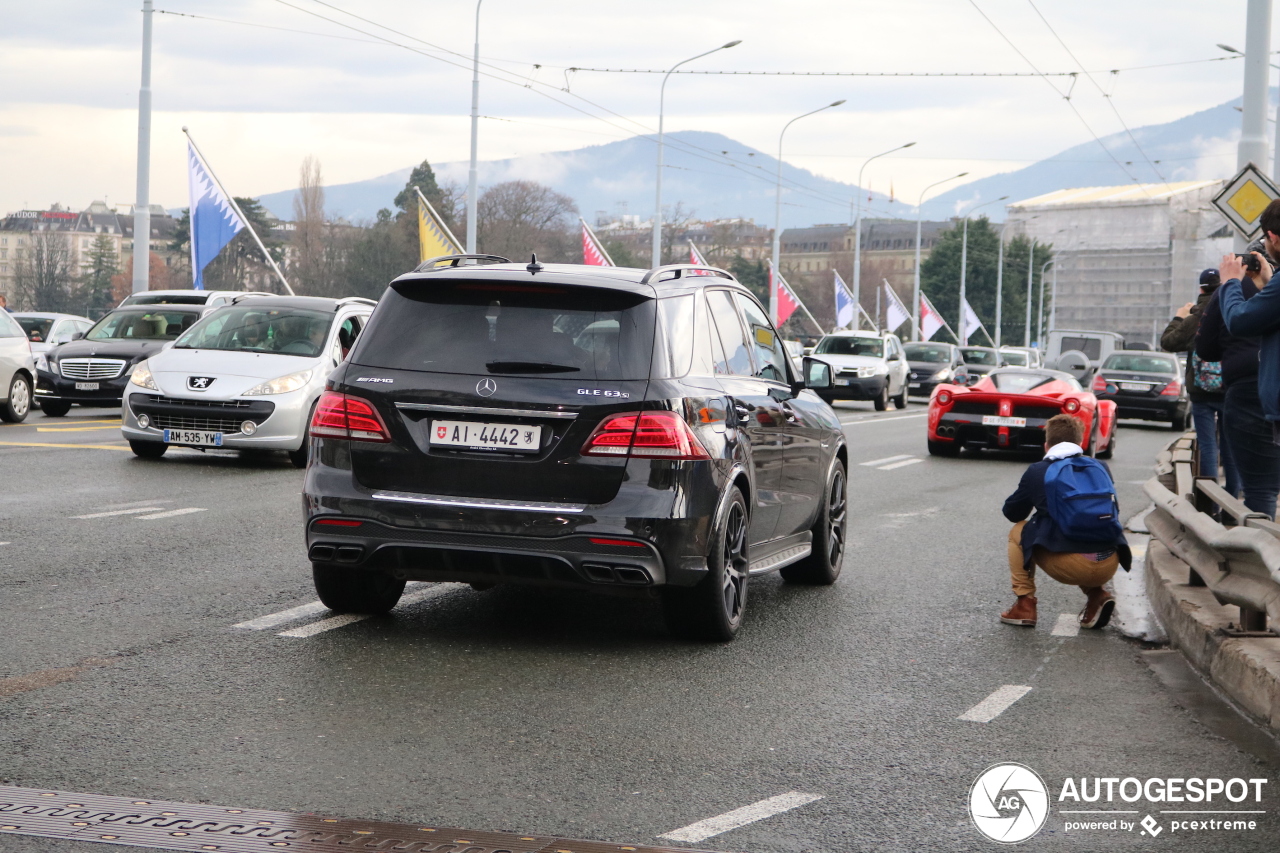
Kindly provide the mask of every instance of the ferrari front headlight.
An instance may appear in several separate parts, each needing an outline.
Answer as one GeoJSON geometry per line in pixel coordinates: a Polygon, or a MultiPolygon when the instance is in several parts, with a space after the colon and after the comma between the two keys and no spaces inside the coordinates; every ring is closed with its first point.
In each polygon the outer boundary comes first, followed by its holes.
{"type": "Polygon", "coordinates": [[[264,382],[244,392],[242,396],[255,396],[283,394],[298,390],[306,386],[314,374],[314,369],[291,374],[264,382]]]}
{"type": "Polygon", "coordinates": [[[147,361],[144,360],[133,366],[130,377],[130,384],[136,385],[142,388],[150,390],[159,390],[150,370],[147,361]]]}

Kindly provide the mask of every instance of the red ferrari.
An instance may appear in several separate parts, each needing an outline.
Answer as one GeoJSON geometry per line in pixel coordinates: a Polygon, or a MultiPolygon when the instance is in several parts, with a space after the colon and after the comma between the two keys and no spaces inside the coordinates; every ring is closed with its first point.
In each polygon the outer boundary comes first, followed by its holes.
{"type": "Polygon", "coordinates": [[[972,387],[941,383],[931,395],[928,413],[928,449],[931,455],[956,456],[964,447],[1006,450],[1043,451],[1045,421],[1062,412],[1083,422],[1086,437],[1085,450],[1087,454],[1110,459],[1115,447],[1116,407],[1112,400],[1099,400],[1068,373],[1045,369],[1003,368],[990,372],[972,387]]]}

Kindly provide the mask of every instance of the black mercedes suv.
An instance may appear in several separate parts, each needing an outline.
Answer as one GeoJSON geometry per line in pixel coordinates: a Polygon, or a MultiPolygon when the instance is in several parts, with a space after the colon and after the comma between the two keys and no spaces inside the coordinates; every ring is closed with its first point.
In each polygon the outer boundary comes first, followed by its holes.
{"type": "Polygon", "coordinates": [[[498,583],[538,584],[659,597],[669,626],[680,635],[723,641],[733,638],[743,618],[749,577],[777,570],[793,583],[832,584],[839,574],[845,546],[847,450],[840,422],[811,388],[830,387],[830,366],[805,358],[806,377],[797,377],[779,336],[753,295],[724,270],[682,264],[649,270],[513,263],[502,257],[466,255],[430,260],[391,283],[347,360],[332,374],[311,422],[312,452],[303,494],[307,546],[319,599],[335,611],[384,612],[396,605],[407,580],[468,582],[480,590],[498,583]]]}

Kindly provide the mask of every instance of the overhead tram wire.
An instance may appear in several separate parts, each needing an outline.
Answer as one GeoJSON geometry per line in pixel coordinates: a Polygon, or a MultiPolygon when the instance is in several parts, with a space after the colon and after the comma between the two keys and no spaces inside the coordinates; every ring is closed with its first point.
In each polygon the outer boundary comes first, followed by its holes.
{"type": "Polygon", "coordinates": [[[1063,99],[1098,144],[1108,155],[1118,168],[1123,172],[1134,182],[1140,185],[1141,183],[1105,145],[1083,116],[1067,96],[1062,93],[1058,88],[1035,64],[994,22],[981,8],[975,0],[968,1],[978,13],[1013,50],[1063,99]]]}
{"type": "Polygon", "coordinates": [[[1161,171],[1146,153],[1121,115],[1112,98],[1094,78],[1090,72],[1084,69],[1084,65],[1074,54],[1062,38],[1035,4],[1034,0],[1027,0],[1028,3],[1063,48],[1101,95],[1112,111],[1135,147],[1163,184],[1169,189],[1169,183],[1161,171]]]}
{"type": "MultiPolygon", "coordinates": [[[[697,69],[677,70],[674,74],[714,76],[826,77],[905,78],[963,78],[1072,77],[1082,73],[1116,73],[1240,59],[1240,56],[1225,56],[1130,67],[1078,72],[872,72],[840,71],[832,72],[707,70],[697,69]]],[[[641,74],[664,74],[662,69],[597,68],[578,66],[559,66],[543,64],[547,68],[576,72],[641,74]]]]}

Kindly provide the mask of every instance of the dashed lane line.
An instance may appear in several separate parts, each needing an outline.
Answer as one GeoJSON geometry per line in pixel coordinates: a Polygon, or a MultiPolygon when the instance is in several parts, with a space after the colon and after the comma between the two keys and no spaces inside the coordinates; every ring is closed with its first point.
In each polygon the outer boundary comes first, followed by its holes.
{"type": "Polygon", "coordinates": [[[164,508],[157,506],[145,506],[139,507],[119,509],[103,511],[70,517],[73,519],[80,520],[101,518],[161,511],[164,508]]]}
{"type": "MultiPolygon", "coordinates": [[[[370,614],[339,614],[323,620],[280,632],[276,636],[288,638],[306,638],[370,618],[370,614]]],[[[465,587],[467,584],[455,583],[442,583],[428,585],[403,595],[399,601],[397,607],[414,604],[465,587]]]]}
{"type": "Polygon", "coordinates": [[[119,424],[114,426],[98,426],[76,427],[36,427],[37,433],[64,433],[90,431],[105,431],[120,430],[119,424]]]}
{"type": "Polygon", "coordinates": [[[844,426],[848,426],[872,423],[880,423],[891,422],[900,420],[927,417],[927,412],[923,413],[904,415],[889,417],[877,417],[871,416],[850,420],[840,420],[844,426]]]}
{"type": "Polygon", "coordinates": [[[924,461],[922,458],[915,457],[891,464],[878,467],[876,470],[887,471],[896,469],[924,461]]]}
{"type": "Polygon", "coordinates": [[[325,612],[329,609],[321,602],[316,601],[284,610],[279,612],[262,616],[233,625],[232,629],[251,630],[263,630],[275,627],[325,612]]]}
{"type": "Polygon", "coordinates": [[[799,807],[823,798],[819,795],[792,791],[766,799],[689,825],[658,836],[659,838],[682,842],[695,843],[799,807]]]}
{"type": "Polygon", "coordinates": [[[987,697],[960,716],[959,720],[983,723],[989,722],[995,719],[1016,702],[1032,690],[1031,686],[1013,685],[1003,685],[987,697]]]}
{"type": "Polygon", "coordinates": [[[871,467],[876,467],[885,464],[907,459],[914,458],[908,454],[900,454],[866,462],[858,463],[862,466],[871,467]]]}
{"type": "Polygon", "coordinates": [[[137,520],[159,520],[206,511],[208,508],[188,507],[158,512],[147,515],[141,515],[137,516],[137,520]]]}
{"type": "Polygon", "coordinates": [[[0,447],[23,447],[69,449],[94,449],[132,452],[130,447],[124,446],[72,443],[25,442],[0,441],[0,447]]]}
{"type": "Polygon", "coordinates": [[[1069,613],[1060,613],[1051,632],[1051,636],[1068,637],[1078,636],[1080,629],[1078,618],[1075,614],[1069,613]]]}

